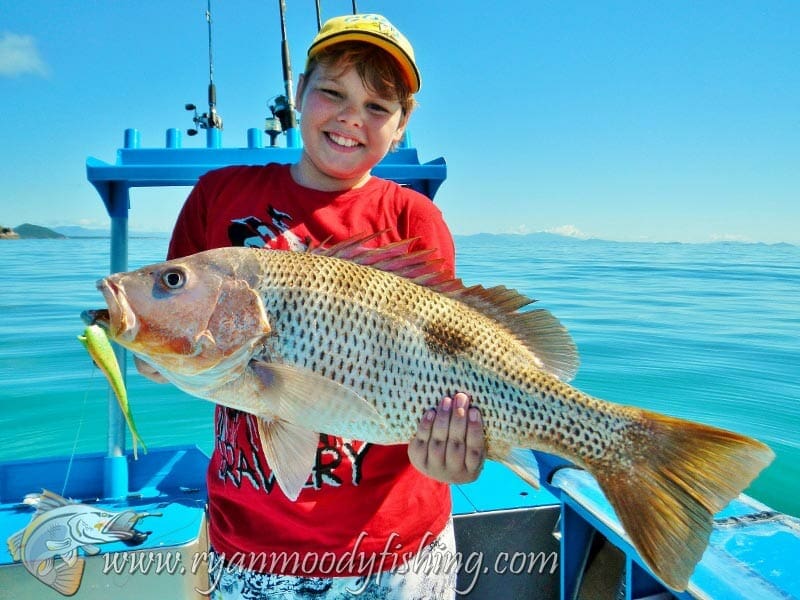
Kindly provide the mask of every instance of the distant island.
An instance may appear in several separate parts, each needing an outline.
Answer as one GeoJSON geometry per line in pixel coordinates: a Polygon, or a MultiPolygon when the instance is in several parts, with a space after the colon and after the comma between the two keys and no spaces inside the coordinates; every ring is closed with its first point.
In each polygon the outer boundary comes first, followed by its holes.
{"type": "MultiPolygon", "coordinates": [[[[26,223],[16,227],[0,226],[0,239],[62,239],[85,238],[110,238],[110,229],[88,228],[72,225],[58,226],[51,228],[26,223]]],[[[169,233],[149,231],[129,231],[130,238],[162,238],[169,237],[169,233]]]]}
{"type": "Polygon", "coordinates": [[[0,226],[0,239],[65,239],[68,237],[49,228],[26,223],[14,228],[0,226]]]}

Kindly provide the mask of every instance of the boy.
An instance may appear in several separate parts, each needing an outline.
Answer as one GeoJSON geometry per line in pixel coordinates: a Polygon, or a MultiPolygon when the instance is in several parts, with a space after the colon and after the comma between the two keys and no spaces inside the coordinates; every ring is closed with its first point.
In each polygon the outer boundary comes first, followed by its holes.
{"type": "MultiPolygon", "coordinates": [[[[442,400],[422,418],[416,437],[406,446],[377,446],[321,434],[315,470],[296,502],[288,500],[274,483],[260,445],[254,416],[217,406],[215,417],[216,442],[208,473],[209,537],[215,555],[209,568],[215,598],[342,598],[357,592],[372,598],[442,598],[454,595],[455,569],[425,569],[425,557],[440,552],[429,564],[455,554],[448,484],[475,480],[485,459],[481,417],[463,392],[442,400]]],[[[241,245],[301,251],[311,244],[334,243],[358,234],[386,231],[371,243],[377,246],[408,238],[419,238],[413,249],[433,248],[451,275],[454,271],[454,242],[439,210],[423,195],[369,175],[372,168],[401,140],[421,82],[410,43],[380,15],[352,15],[328,20],[309,47],[307,67],[297,86],[303,152],[297,164],[229,167],[205,174],[193,189],[177,221],[169,247],[169,259],[216,247],[241,245]]]]}

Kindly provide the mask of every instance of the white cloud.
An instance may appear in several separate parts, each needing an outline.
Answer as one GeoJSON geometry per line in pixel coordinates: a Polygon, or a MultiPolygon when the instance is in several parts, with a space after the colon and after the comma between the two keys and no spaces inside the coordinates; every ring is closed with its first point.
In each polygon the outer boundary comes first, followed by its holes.
{"type": "Polygon", "coordinates": [[[562,225],[554,228],[546,229],[545,232],[559,235],[569,237],[584,239],[588,238],[588,236],[582,232],[576,227],[573,225],[562,225]]]}
{"type": "Polygon", "coordinates": [[[79,218],[76,223],[80,226],[88,228],[95,228],[104,227],[108,226],[108,221],[95,218],[79,218]]]}
{"type": "Polygon", "coordinates": [[[15,76],[25,74],[33,74],[43,76],[48,75],[49,70],[39,53],[33,36],[5,32],[0,35],[0,76],[15,76]]]}
{"type": "Polygon", "coordinates": [[[522,224],[515,227],[508,229],[505,233],[521,235],[527,234],[532,232],[526,224],[522,224]]]}

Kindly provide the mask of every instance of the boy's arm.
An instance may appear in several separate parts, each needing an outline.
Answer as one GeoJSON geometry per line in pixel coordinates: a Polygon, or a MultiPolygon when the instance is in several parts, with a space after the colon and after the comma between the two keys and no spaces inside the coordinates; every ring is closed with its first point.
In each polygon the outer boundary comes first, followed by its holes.
{"type": "Polygon", "coordinates": [[[454,276],[455,272],[455,251],[453,238],[440,210],[435,204],[427,198],[414,192],[405,209],[399,216],[398,229],[402,238],[417,238],[416,242],[410,247],[410,251],[429,249],[434,251],[431,258],[443,260],[442,268],[447,271],[449,275],[454,276]]]}

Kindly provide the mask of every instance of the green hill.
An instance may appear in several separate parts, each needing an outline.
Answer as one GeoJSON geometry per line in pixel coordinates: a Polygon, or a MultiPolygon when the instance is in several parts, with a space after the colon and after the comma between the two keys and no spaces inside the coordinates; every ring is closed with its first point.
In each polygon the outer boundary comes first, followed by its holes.
{"type": "Polygon", "coordinates": [[[26,223],[12,229],[17,233],[21,239],[66,239],[66,236],[44,227],[26,223]]]}

